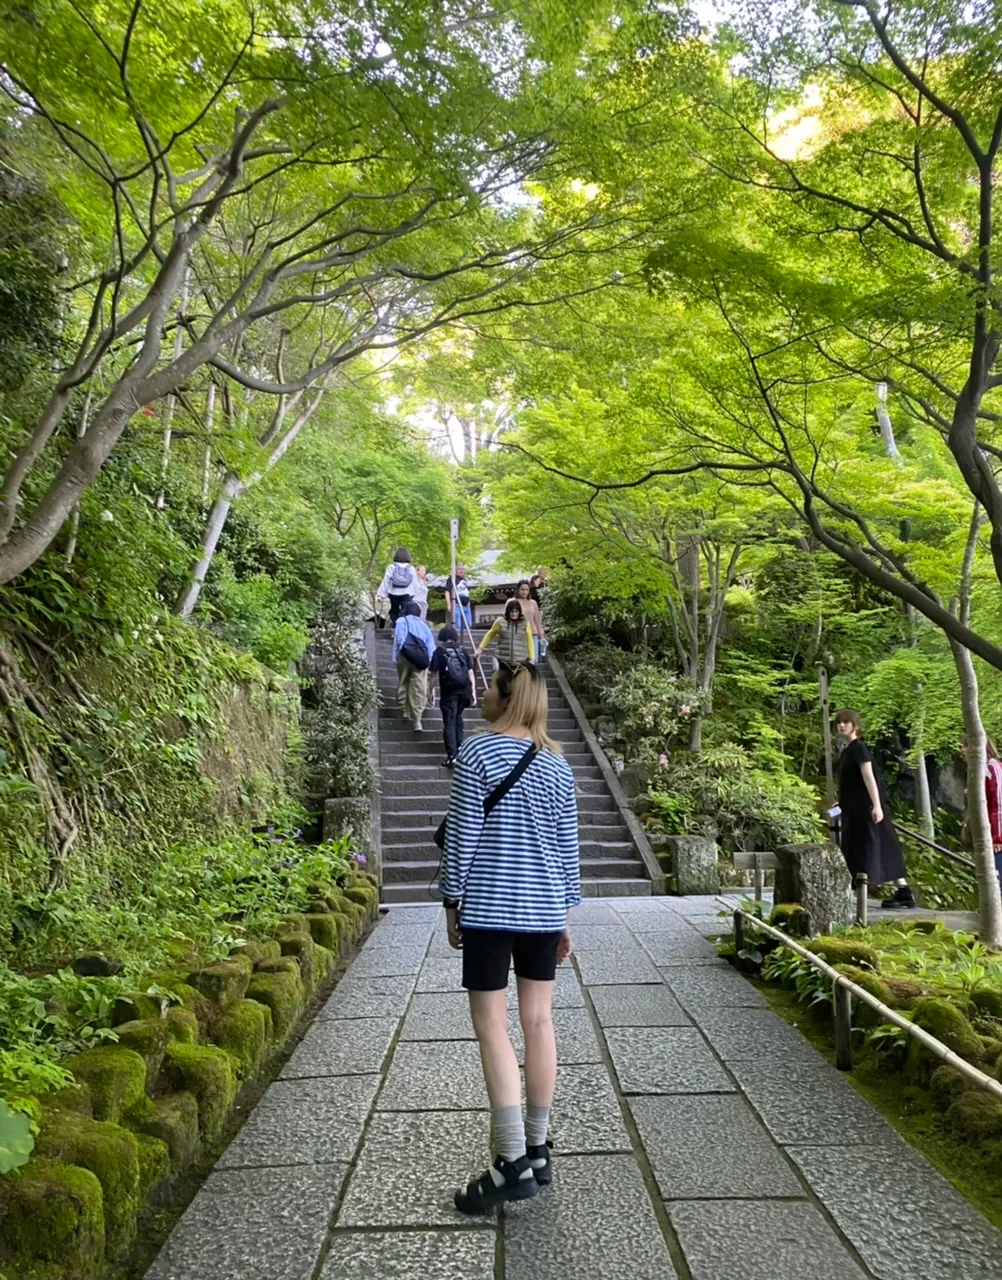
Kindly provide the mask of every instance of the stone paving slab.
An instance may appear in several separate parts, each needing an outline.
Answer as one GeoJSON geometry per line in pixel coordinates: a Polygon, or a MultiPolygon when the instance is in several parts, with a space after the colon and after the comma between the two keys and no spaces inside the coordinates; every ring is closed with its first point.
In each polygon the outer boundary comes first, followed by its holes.
{"type": "Polygon", "coordinates": [[[804,1202],[759,1201],[676,1202],[669,1206],[669,1214],[694,1280],[773,1280],[864,1280],[864,1273],[815,1205],[804,1202]]]}
{"type": "Polygon", "coordinates": [[[406,1010],[416,980],[414,975],[393,976],[380,978],[352,978],[349,973],[338,985],[317,1016],[318,1021],[328,1021],[334,1019],[349,1020],[388,1017],[400,1018],[406,1010]]]}
{"type": "Polygon", "coordinates": [[[768,1008],[737,1007],[723,1008],[717,1007],[694,1007],[692,1016],[718,1055],[727,1063],[746,1060],[771,1062],[778,1060],[785,1064],[794,1061],[808,1065],[829,1067],[827,1060],[792,1026],[768,1008]]]}
{"type": "Polygon", "coordinates": [[[697,933],[691,930],[686,933],[675,934],[662,932],[639,935],[639,941],[656,965],[674,964],[680,960],[718,959],[716,948],[697,933]]]}
{"type": "MultiPolygon", "coordinates": [[[[628,1102],[664,1200],[803,1197],[804,1192],[791,1167],[740,1096],[687,1096],[633,1097],[628,1102]]],[[[872,1214],[873,1203],[868,1195],[860,1197],[872,1214]]],[[[872,1215],[878,1222],[881,1214],[872,1215]]]]}
{"type": "Polygon", "coordinates": [[[465,1040],[475,1038],[469,1008],[469,1000],[465,991],[419,993],[414,996],[403,1024],[401,1035],[403,1041],[465,1040]]]}
{"type": "Polygon", "coordinates": [[[496,1231],[492,1228],[479,1231],[336,1232],[330,1251],[320,1275],[320,1280],[495,1280],[496,1231]]]}
{"type": "Polygon", "coordinates": [[[637,945],[634,951],[610,951],[586,952],[577,956],[576,960],[582,981],[586,986],[601,985],[657,983],[661,981],[658,971],[644,951],[637,945]]]}
{"type": "MultiPolygon", "coordinates": [[[[584,996],[576,973],[571,965],[565,962],[562,966],[558,967],[553,992],[553,1008],[576,1008],[585,1006],[584,996]]],[[[515,1005],[517,1001],[517,986],[513,973],[509,978],[508,995],[508,1005],[515,1005]]]]}
{"type": "Polygon", "coordinates": [[[281,1079],[367,1074],[380,1071],[400,1018],[393,1016],[367,1019],[318,1021],[313,1024],[280,1072],[281,1079]]]}
{"type": "Polygon", "coordinates": [[[704,1094],[733,1091],[736,1087],[695,1027],[635,1027],[605,1029],[605,1036],[617,1073],[621,1090],[627,1094],[704,1094]]]}
{"type": "Polygon", "coordinates": [[[489,1162],[489,1118],[484,1112],[375,1113],[361,1152],[346,1189],[336,1225],[340,1227],[375,1227],[438,1226],[483,1228],[487,1220],[465,1217],[454,1207],[453,1192],[485,1169],[489,1162]]]}
{"type": "Polygon", "coordinates": [[[213,1171],[175,1228],[148,1274],[146,1280],[214,1280],[239,1276],[240,1280],[310,1280],[347,1170],[347,1164],[327,1164],[323,1166],[244,1171],[213,1171]]]}
{"type": "Polygon", "coordinates": [[[733,920],[728,918],[711,914],[709,915],[692,915],[687,917],[689,924],[706,938],[715,938],[719,936],[730,936],[733,931],[733,920]]]}
{"type": "Polygon", "coordinates": [[[562,1067],[558,1075],[550,1128],[555,1148],[561,1155],[600,1152],[629,1152],[631,1144],[608,1072],[603,1064],[562,1067]]]}
{"type": "Polygon", "coordinates": [[[895,1135],[876,1146],[818,1147],[791,1147],[789,1152],[838,1225],[879,1280],[997,1280],[1002,1273],[1002,1235],[918,1153],[895,1135]]]}
{"type": "Polygon", "coordinates": [[[363,950],[352,963],[351,971],[355,978],[392,976],[417,974],[421,968],[427,949],[426,945],[401,947],[382,947],[371,950],[363,950]]]}
{"type": "Polygon", "coordinates": [[[638,942],[632,931],[625,924],[620,925],[583,925],[572,928],[571,934],[574,953],[579,954],[589,951],[637,950],[638,942]]]}
{"type": "Polygon", "coordinates": [[[451,1041],[436,1043],[398,1043],[378,1104],[379,1111],[470,1111],[489,1107],[483,1077],[479,1050],[475,1041],[451,1041]]]}
{"type": "Polygon", "coordinates": [[[434,926],[430,923],[419,925],[400,925],[393,927],[386,924],[377,925],[366,941],[362,949],[362,954],[388,947],[417,947],[426,946],[435,934],[434,926]]]}
{"type": "Polygon", "coordinates": [[[765,997],[732,967],[692,966],[663,969],[661,975],[669,988],[688,1012],[693,1013],[698,1010],[713,1007],[766,1007],[765,997]]]}
{"type": "Polygon", "coordinates": [[[837,1145],[871,1144],[886,1138],[889,1126],[882,1116],[825,1061],[809,1065],[775,1059],[771,1062],[747,1060],[731,1064],[731,1069],[739,1085],[776,1141],[781,1145],[837,1145]]]}
{"type": "Polygon", "coordinates": [[[572,909],[568,914],[568,926],[572,934],[575,928],[582,925],[617,925],[622,924],[620,918],[612,907],[603,904],[590,902],[584,902],[579,906],[572,909]]]}
{"type": "Polygon", "coordinates": [[[604,1280],[667,1280],[676,1274],[634,1156],[582,1156],[561,1158],[555,1166],[554,1189],[524,1203],[505,1207],[505,1280],[563,1280],[600,1277],[604,1280]]]}
{"type": "Polygon", "coordinates": [[[599,1024],[603,1029],[613,1027],[662,1027],[690,1025],[690,1019],[667,987],[650,985],[593,986],[589,992],[599,1024]]]}
{"type": "Polygon", "coordinates": [[[417,974],[416,991],[420,993],[435,992],[454,992],[462,989],[462,963],[460,954],[452,951],[449,956],[437,956],[426,959],[417,974]]]}
{"type": "Polygon", "coordinates": [[[334,1079],[277,1081],[268,1088],[261,1100],[218,1161],[217,1168],[286,1166],[321,1164],[352,1159],[380,1082],[379,1075],[356,1075],[334,1079]]]}

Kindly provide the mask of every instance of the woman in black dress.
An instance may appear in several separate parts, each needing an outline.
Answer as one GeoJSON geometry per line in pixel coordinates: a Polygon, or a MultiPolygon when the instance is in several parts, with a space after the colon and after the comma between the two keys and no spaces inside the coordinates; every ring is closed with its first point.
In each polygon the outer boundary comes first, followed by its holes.
{"type": "Polygon", "coordinates": [[[841,849],[854,883],[857,875],[866,873],[869,885],[874,887],[893,881],[898,885],[895,894],[883,902],[883,908],[912,909],[917,905],[912,891],[907,883],[904,859],[896,833],[887,811],[886,796],[875,772],[871,754],[861,737],[861,720],[856,710],[844,709],[835,714],[835,730],[844,743],[838,764],[841,823],[841,849]]]}

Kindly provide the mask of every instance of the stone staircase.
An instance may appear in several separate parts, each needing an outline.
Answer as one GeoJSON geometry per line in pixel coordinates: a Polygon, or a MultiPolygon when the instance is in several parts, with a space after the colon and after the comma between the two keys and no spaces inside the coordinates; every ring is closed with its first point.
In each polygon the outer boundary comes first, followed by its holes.
{"type": "MultiPolygon", "coordinates": [[[[445,767],[440,710],[429,707],[424,716],[425,733],[417,735],[396,710],[396,673],[391,661],[392,638],[388,630],[376,634],[376,671],[381,701],[378,717],[378,736],[383,884],[384,903],[428,902],[436,898],[440,854],[431,836],[447,809],[452,776],[445,767]]],[[[636,846],[598,766],[552,673],[546,672],[550,704],[549,728],[573,768],[578,794],[582,892],[588,896],[634,896],[651,894],[651,884],[636,846]]],[[[467,710],[464,723],[468,734],[486,726],[477,709],[467,710]]],[[[484,662],[485,673],[493,669],[493,663],[484,662]]]]}

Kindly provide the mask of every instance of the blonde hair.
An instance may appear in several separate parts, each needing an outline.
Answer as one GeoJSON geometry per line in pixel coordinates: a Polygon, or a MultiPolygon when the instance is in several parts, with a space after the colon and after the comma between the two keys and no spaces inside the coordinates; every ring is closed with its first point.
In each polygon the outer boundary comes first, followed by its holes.
{"type": "Polygon", "coordinates": [[[527,730],[536,747],[559,755],[562,747],[549,736],[547,729],[548,709],[548,693],[545,678],[535,665],[525,663],[513,667],[503,663],[493,677],[505,706],[502,713],[491,727],[493,732],[503,734],[519,729],[527,730]]]}

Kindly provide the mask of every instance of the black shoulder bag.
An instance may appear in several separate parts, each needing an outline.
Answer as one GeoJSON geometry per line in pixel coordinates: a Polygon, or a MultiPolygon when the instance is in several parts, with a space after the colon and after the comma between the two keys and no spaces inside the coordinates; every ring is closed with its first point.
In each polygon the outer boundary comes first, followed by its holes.
{"type": "MultiPolygon", "coordinates": [[[[489,794],[485,799],[483,807],[485,821],[492,811],[523,775],[538,753],[537,745],[533,742],[508,773],[489,794]]],[[[444,850],[446,837],[447,815],[441,821],[434,834],[433,838],[436,845],[440,850],[444,850]]]]}

